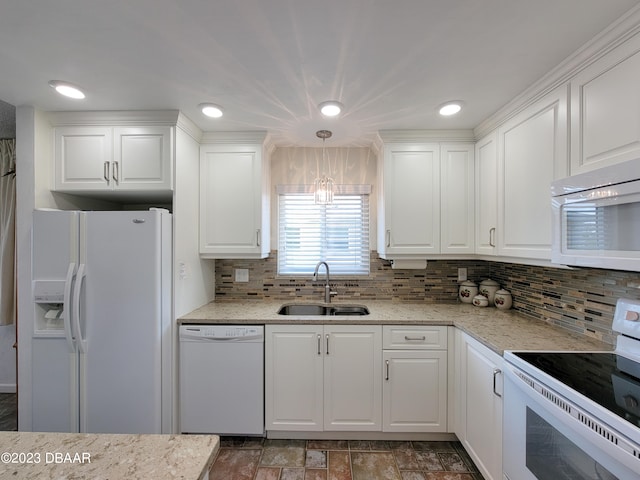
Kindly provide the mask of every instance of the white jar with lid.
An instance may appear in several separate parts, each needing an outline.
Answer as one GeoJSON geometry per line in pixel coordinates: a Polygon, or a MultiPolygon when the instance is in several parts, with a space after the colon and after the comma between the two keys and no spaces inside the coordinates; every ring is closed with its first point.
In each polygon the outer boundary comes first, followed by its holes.
{"type": "Polygon", "coordinates": [[[479,293],[485,296],[488,300],[490,305],[494,305],[494,301],[495,293],[500,289],[500,285],[497,281],[490,279],[486,279],[479,283],[479,293]]]}
{"type": "Polygon", "coordinates": [[[494,303],[497,309],[506,310],[511,308],[512,304],[512,297],[511,293],[506,290],[502,289],[497,291],[494,297],[494,303]]]}
{"type": "Polygon", "coordinates": [[[472,302],[474,306],[481,307],[485,307],[489,306],[489,302],[486,296],[482,295],[483,294],[479,294],[475,296],[474,295],[472,302]]]}
{"type": "Polygon", "coordinates": [[[461,283],[459,289],[459,300],[463,303],[472,303],[473,299],[478,293],[478,286],[473,282],[468,280],[461,283]]]}

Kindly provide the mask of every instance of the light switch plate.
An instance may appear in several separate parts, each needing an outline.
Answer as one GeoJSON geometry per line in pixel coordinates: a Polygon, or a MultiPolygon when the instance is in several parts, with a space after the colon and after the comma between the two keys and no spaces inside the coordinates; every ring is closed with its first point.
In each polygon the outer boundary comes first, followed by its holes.
{"type": "Polygon", "coordinates": [[[458,280],[459,282],[466,281],[467,279],[467,268],[458,268],[458,280]]]}
{"type": "Polygon", "coordinates": [[[249,270],[247,269],[235,269],[235,282],[238,283],[244,283],[249,282],[249,270]]]}

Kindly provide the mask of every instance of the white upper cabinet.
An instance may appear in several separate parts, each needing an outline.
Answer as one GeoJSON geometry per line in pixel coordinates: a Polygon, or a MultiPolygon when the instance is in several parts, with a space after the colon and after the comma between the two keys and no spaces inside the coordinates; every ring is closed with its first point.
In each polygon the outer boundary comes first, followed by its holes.
{"type": "Polygon", "coordinates": [[[251,138],[246,137],[242,143],[222,143],[202,145],[200,155],[200,255],[206,258],[265,258],[269,253],[269,169],[263,144],[265,135],[260,133],[251,138]]]}
{"type": "Polygon", "coordinates": [[[475,245],[476,253],[491,255],[495,255],[497,250],[495,240],[498,216],[498,163],[497,130],[477,142],[475,156],[476,171],[475,176],[476,181],[475,186],[475,226],[475,245]]]}
{"type": "Polygon", "coordinates": [[[567,87],[561,87],[507,122],[499,130],[499,160],[498,213],[499,225],[496,231],[498,253],[502,256],[550,260],[551,252],[551,234],[552,216],[550,200],[550,185],[553,180],[566,176],[568,170],[567,149],[568,138],[567,127],[567,87]]]}
{"type": "Polygon", "coordinates": [[[497,131],[481,139],[476,146],[476,253],[511,258],[542,260],[551,260],[551,224],[550,183],[555,179],[565,177],[568,171],[567,96],[567,87],[560,87],[504,123],[497,131]]]}
{"type": "Polygon", "coordinates": [[[439,253],[440,249],[439,227],[440,219],[440,146],[436,143],[431,144],[397,144],[385,145],[380,170],[382,185],[379,213],[378,252],[382,258],[405,257],[419,258],[429,254],[439,253]]]}
{"type": "Polygon", "coordinates": [[[474,207],[475,203],[474,192],[475,187],[474,182],[475,173],[474,160],[474,146],[470,144],[441,144],[441,169],[440,204],[441,208],[440,223],[441,254],[474,254],[474,207]]]}
{"type": "Polygon", "coordinates": [[[416,259],[445,254],[472,254],[474,250],[473,206],[474,150],[471,143],[389,143],[384,146],[383,154],[378,163],[378,181],[381,186],[378,202],[378,252],[382,258],[389,259],[399,258],[416,259]]]}
{"type": "Polygon", "coordinates": [[[172,191],[172,161],[173,157],[172,126],[145,126],[133,127],[91,126],[75,125],[54,127],[54,151],[55,173],[53,190],[72,193],[121,191],[125,192],[172,191]]]}
{"type": "Polygon", "coordinates": [[[640,37],[636,36],[585,68],[571,80],[571,174],[573,175],[632,159],[640,158],[640,80],[640,37]]]}

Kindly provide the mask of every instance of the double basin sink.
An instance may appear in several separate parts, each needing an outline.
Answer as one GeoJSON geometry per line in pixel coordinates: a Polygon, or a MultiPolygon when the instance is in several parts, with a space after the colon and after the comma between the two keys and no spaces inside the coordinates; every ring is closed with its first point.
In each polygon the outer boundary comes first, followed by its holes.
{"type": "Polygon", "coordinates": [[[368,315],[369,311],[367,307],[362,305],[316,304],[287,304],[282,306],[281,306],[277,313],[280,315],[307,316],[333,316],[342,315],[357,316],[368,315]]]}

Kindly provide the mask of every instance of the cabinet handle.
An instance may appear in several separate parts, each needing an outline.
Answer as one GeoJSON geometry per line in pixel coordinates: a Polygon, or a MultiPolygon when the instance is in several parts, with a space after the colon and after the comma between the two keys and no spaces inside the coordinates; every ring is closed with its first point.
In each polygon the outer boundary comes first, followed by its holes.
{"type": "Polygon", "coordinates": [[[500,369],[496,368],[494,368],[493,373],[493,391],[494,395],[498,396],[498,397],[502,398],[502,395],[500,394],[496,391],[496,379],[497,375],[502,373],[500,369]]]}
{"type": "Polygon", "coordinates": [[[492,227],[489,231],[489,245],[492,247],[496,247],[495,242],[494,240],[496,228],[494,227],[492,227]]]}
{"type": "Polygon", "coordinates": [[[328,334],[326,334],[326,353],[328,356],[330,352],[329,349],[329,341],[330,335],[328,334]]]}
{"type": "Polygon", "coordinates": [[[386,365],[386,376],[385,380],[388,381],[389,381],[390,375],[389,376],[390,368],[390,364],[389,360],[387,360],[385,361],[386,365]]]}
{"type": "Polygon", "coordinates": [[[405,341],[424,341],[426,340],[426,336],[422,336],[418,337],[419,336],[413,337],[412,337],[405,335],[405,341]]]}
{"type": "Polygon", "coordinates": [[[389,229],[387,230],[386,231],[386,247],[390,247],[390,242],[391,234],[389,229]]]}
{"type": "Polygon", "coordinates": [[[317,336],[317,354],[320,355],[321,355],[321,336],[319,333],[317,336]]]}
{"type": "Polygon", "coordinates": [[[256,232],[256,244],[259,248],[261,245],[261,229],[257,229],[256,232]]]}
{"type": "Polygon", "coordinates": [[[103,176],[105,180],[107,183],[108,184],[110,183],[109,166],[110,162],[106,161],[105,160],[103,167],[103,176]]]}
{"type": "Polygon", "coordinates": [[[113,171],[113,179],[116,183],[117,185],[119,182],[119,162],[113,162],[114,166],[113,171]]]}

